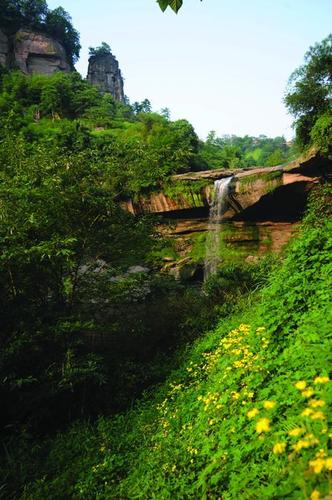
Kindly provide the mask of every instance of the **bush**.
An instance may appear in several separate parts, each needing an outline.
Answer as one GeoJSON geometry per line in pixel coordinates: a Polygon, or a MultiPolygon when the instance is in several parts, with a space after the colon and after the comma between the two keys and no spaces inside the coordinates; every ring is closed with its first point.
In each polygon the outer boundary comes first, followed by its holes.
{"type": "Polygon", "coordinates": [[[313,145],[320,151],[324,154],[331,154],[332,148],[332,114],[324,114],[318,118],[313,127],[310,133],[311,140],[313,145]]]}

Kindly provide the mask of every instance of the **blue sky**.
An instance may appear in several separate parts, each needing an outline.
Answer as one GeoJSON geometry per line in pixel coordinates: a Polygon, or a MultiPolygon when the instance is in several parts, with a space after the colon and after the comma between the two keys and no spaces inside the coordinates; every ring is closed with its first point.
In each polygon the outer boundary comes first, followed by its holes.
{"type": "Polygon", "coordinates": [[[304,54],[311,44],[321,40],[331,32],[332,0],[202,0],[184,0],[184,6],[177,16],[170,10],[162,14],[155,0],[48,0],[49,7],[54,8],[61,5],[72,15],[74,25],[81,35],[82,52],[77,68],[86,77],[89,46],[98,46],[103,41],[109,43],[120,64],[125,81],[125,92],[131,101],[150,99],[154,110],[170,107],[172,119],[186,118],[192,123],[201,138],[205,138],[209,130],[215,130],[218,134],[255,135],[264,134],[269,136],[284,135],[289,139],[293,135],[291,127],[292,118],[288,115],[282,101],[288,79],[292,71],[302,63],[304,54]]]}

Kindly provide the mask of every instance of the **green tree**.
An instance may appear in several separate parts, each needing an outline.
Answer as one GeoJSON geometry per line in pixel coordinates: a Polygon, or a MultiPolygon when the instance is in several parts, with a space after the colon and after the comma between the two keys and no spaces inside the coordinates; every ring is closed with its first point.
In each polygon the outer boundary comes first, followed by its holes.
{"type": "Polygon", "coordinates": [[[35,29],[43,29],[46,17],[48,13],[48,9],[46,0],[1,0],[0,5],[0,25],[3,30],[8,33],[14,32],[21,27],[27,27],[35,29]]]}
{"type": "Polygon", "coordinates": [[[147,98],[140,102],[135,101],[132,106],[133,111],[135,114],[144,113],[150,113],[152,112],[152,108],[151,103],[147,98]]]}
{"type": "Polygon", "coordinates": [[[33,27],[37,27],[43,23],[48,13],[48,9],[46,0],[21,0],[19,3],[20,8],[24,23],[29,26],[33,27]]]}
{"type": "Polygon", "coordinates": [[[61,6],[48,12],[45,19],[45,30],[61,42],[66,50],[68,56],[71,64],[74,65],[78,60],[81,47],[80,42],[80,37],[78,31],[73,26],[71,16],[61,6]]]}
{"type": "Polygon", "coordinates": [[[112,54],[110,45],[105,42],[102,42],[101,45],[95,48],[91,47],[89,47],[89,56],[91,57],[108,55],[112,54]]]}
{"type": "Polygon", "coordinates": [[[19,0],[0,0],[0,25],[1,29],[6,31],[7,33],[11,33],[16,31],[20,27],[22,23],[22,13],[20,7],[19,0]]]}
{"type": "Polygon", "coordinates": [[[285,98],[285,103],[289,111],[295,118],[294,126],[295,126],[297,140],[301,147],[308,146],[312,140],[310,133],[317,119],[325,113],[331,113],[332,85],[332,35],[330,35],[321,42],[314,45],[305,55],[305,63],[293,72],[290,78],[287,91],[285,98]]]}

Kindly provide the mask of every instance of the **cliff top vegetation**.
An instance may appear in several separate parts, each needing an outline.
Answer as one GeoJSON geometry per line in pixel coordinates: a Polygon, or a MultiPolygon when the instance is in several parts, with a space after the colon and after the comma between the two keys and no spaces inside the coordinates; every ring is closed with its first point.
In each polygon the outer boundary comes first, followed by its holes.
{"type": "Polygon", "coordinates": [[[58,7],[52,10],[48,8],[46,0],[1,0],[0,17],[0,27],[6,34],[13,34],[21,28],[25,28],[40,31],[53,37],[61,43],[65,49],[70,63],[73,66],[78,59],[81,47],[79,33],[73,26],[71,16],[62,7],[58,7]]]}

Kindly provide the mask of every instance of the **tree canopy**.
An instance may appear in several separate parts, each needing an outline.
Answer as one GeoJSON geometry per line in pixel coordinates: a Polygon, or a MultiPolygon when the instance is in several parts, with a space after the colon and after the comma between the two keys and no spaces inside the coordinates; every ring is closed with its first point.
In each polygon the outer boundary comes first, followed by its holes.
{"type": "Polygon", "coordinates": [[[101,56],[108,55],[112,54],[110,45],[105,42],[102,42],[101,45],[95,48],[93,47],[89,47],[89,56],[101,56]]]}
{"type": "Polygon", "coordinates": [[[40,31],[50,35],[60,41],[65,48],[69,61],[72,65],[78,60],[80,51],[80,39],[78,31],[73,27],[71,16],[62,7],[58,7],[52,10],[48,8],[46,0],[0,0],[0,28],[9,34],[16,32],[19,28],[27,28],[40,31]]]}
{"type": "Polygon", "coordinates": [[[285,103],[289,111],[295,118],[294,124],[298,141],[301,146],[308,146],[312,140],[311,132],[316,122],[322,115],[331,113],[332,91],[332,33],[329,36],[309,49],[304,58],[305,63],[293,72],[289,80],[287,92],[285,98],[285,103]]]}

